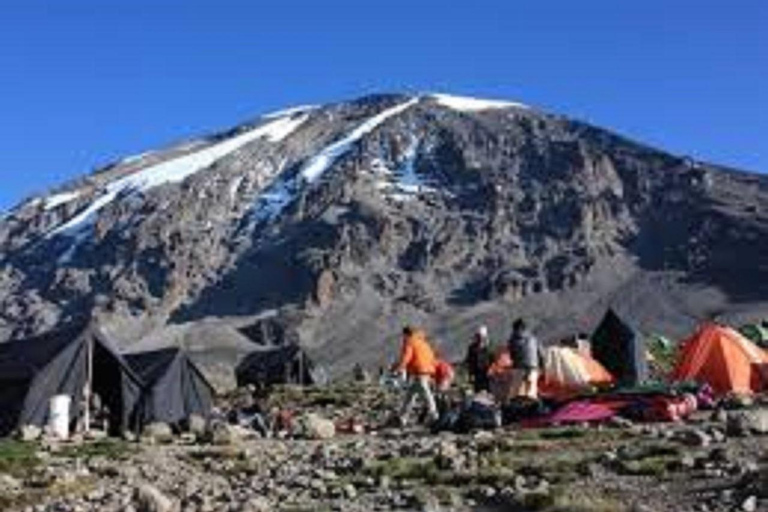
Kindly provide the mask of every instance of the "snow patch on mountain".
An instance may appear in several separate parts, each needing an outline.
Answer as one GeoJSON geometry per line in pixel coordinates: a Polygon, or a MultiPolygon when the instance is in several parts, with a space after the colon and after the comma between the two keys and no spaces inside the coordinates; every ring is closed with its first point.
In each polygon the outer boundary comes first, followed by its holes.
{"type": "Polygon", "coordinates": [[[137,162],[148,156],[149,156],[155,153],[154,151],[147,151],[141,153],[129,156],[122,159],[119,163],[125,164],[129,164],[137,162]]]}
{"type": "Polygon", "coordinates": [[[371,169],[374,175],[378,178],[375,184],[376,188],[381,191],[384,197],[397,202],[404,202],[415,198],[422,194],[437,191],[432,187],[416,173],[416,163],[419,155],[420,143],[414,136],[410,144],[403,154],[402,160],[396,170],[392,170],[380,159],[374,160],[371,164],[371,169]]]}
{"type": "Polygon", "coordinates": [[[357,141],[375,129],[389,118],[402,112],[413,105],[418,102],[418,97],[407,101],[396,106],[383,111],[364,122],[345,137],[326,147],[310,160],[301,170],[299,174],[305,180],[310,183],[315,181],[340,157],[349,151],[357,141]]]}
{"type": "Polygon", "coordinates": [[[237,176],[231,183],[229,188],[229,192],[230,202],[234,202],[240,189],[240,187],[244,179],[244,176],[237,176]]]}
{"type": "Polygon", "coordinates": [[[443,94],[430,94],[429,97],[435,99],[439,104],[452,109],[465,112],[474,112],[493,109],[501,109],[513,107],[522,108],[530,108],[521,103],[498,100],[492,100],[443,94]]]}
{"type": "Polygon", "coordinates": [[[281,117],[290,116],[301,113],[307,113],[308,111],[315,110],[320,107],[317,105],[302,105],[279,110],[260,116],[265,119],[273,119],[281,117]]]}
{"type": "Polygon", "coordinates": [[[259,194],[251,215],[252,222],[257,223],[267,221],[277,216],[293,201],[299,188],[305,184],[311,184],[321,177],[335,162],[339,158],[345,154],[363,137],[374,130],[388,119],[402,112],[418,102],[419,98],[413,98],[381,112],[365,121],[341,139],[325,147],[302,167],[296,176],[288,177],[280,176],[283,167],[273,175],[279,176],[259,194]]]}
{"type": "Polygon", "coordinates": [[[79,191],[67,191],[69,192],[64,192],[47,197],[44,204],[44,210],[51,210],[59,206],[70,202],[78,198],[83,193],[79,191]]]}
{"type": "Polygon", "coordinates": [[[56,235],[70,233],[89,225],[101,209],[121,195],[142,192],[161,185],[180,182],[197,172],[210,166],[215,162],[249,143],[261,138],[276,142],[281,141],[293,132],[306,120],[307,116],[283,117],[257,127],[247,132],[204,149],[145,168],[107,184],[106,193],[96,199],[86,208],[63,224],[48,233],[49,238],[56,235]]]}

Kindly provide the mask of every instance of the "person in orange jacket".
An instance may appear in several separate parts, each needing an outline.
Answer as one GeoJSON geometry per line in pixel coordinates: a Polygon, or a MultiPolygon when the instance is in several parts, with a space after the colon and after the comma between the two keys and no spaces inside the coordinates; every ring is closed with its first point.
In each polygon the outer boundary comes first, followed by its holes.
{"type": "Polygon", "coordinates": [[[417,395],[425,402],[430,420],[434,421],[438,419],[438,412],[434,396],[431,387],[431,381],[435,373],[436,359],[433,349],[429,344],[423,331],[408,326],[403,329],[402,347],[400,357],[395,369],[402,374],[407,375],[409,382],[400,411],[400,421],[402,425],[406,424],[408,414],[417,395]]]}

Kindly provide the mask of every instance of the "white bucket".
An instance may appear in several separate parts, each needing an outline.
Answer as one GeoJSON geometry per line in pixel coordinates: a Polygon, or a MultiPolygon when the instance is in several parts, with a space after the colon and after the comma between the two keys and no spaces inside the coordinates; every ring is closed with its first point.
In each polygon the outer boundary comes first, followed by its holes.
{"type": "Polygon", "coordinates": [[[55,436],[61,439],[67,439],[69,435],[70,413],[71,397],[68,395],[57,395],[52,397],[50,401],[49,418],[48,426],[51,433],[55,436]]]}

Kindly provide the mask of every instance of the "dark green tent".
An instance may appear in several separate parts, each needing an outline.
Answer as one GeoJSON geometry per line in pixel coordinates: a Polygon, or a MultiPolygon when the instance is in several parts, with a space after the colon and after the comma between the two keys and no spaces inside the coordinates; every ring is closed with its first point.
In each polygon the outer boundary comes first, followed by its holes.
{"type": "Polygon", "coordinates": [[[609,309],[591,337],[591,346],[592,356],[596,359],[616,378],[618,383],[624,385],[636,385],[648,379],[648,368],[644,338],[627,322],[620,318],[613,310],[609,309]]]}

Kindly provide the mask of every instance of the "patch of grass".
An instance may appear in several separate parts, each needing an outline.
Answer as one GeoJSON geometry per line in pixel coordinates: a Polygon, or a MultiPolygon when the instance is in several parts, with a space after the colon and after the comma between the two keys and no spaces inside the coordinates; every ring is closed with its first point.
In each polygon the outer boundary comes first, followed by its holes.
{"type": "Polygon", "coordinates": [[[37,447],[35,444],[12,440],[2,440],[0,443],[0,473],[4,473],[19,477],[23,477],[36,467],[40,461],[37,455],[37,447]]]}
{"type": "Polygon", "coordinates": [[[514,451],[498,452],[489,454],[481,459],[481,465],[499,473],[513,474],[513,472],[532,473],[544,475],[549,479],[558,482],[569,482],[578,478],[582,472],[584,464],[591,460],[590,451],[574,448],[554,448],[534,454],[527,452],[514,451]]]}
{"type": "Polygon", "coordinates": [[[109,438],[96,441],[63,447],[57,454],[62,457],[71,458],[80,458],[89,459],[99,457],[115,460],[123,461],[127,459],[138,451],[137,445],[123,440],[109,438]]]}
{"type": "Polygon", "coordinates": [[[542,439],[574,439],[586,437],[588,435],[593,435],[595,431],[583,428],[571,427],[560,427],[556,428],[552,428],[542,429],[539,434],[542,439]]]}
{"type": "Polygon", "coordinates": [[[96,484],[96,480],[91,477],[61,481],[54,480],[50,481],[37,481],[33,487],[29,487],[29,485],[20,492],[16,494],[6,494],[0,495],[0,511],[4,512],[9,511],[18,510],[41,503],[46,498],[64,498],[70,496],[83,495],[93,490],[96,484]]]}
{"type": "Polygon", "coordinates": [[[627,509],[618,501],[608,496],[590,496],[580,492],[576,492],[572,490],[565,491],[561,491],[552,494],[552,503],[546,508],[546,512],[622,512],[627,509]]]}
{"type": "Polygon", "coordinates": [[[322,506],[318,507],[318,505],[290,504],[286,504],[277,509],[280,512],[329,512],[332,510],[330,506],[322,506]]]}
{"type": "Polygon", "coordinates": [[[187,459],[194,461],[200,461],[208,459],[225,460],[231,460],[238,459],[243,457],[243,451],[239,448],[227,446],[220,447],[215,447],[192,451],[189,452],[184,455],[187,459]]]}
{"type": "Polygon", "coordinates": [[[679,460],[682,455],[680,447],[661,444],[650,444],[638,448],[639,452],[633,459],[619,461],[618,468],[619,473],[627,475],[663,476],[667,473],[672,465],[679,460]]]}
{"type": "Polygon", "coordinates": [[[536,492],[526,493],[515,497],[510,505],[512,510],[525,510],[531,512],[625,512],[627,508],[617,500],[609,496],[596,496],[584,491],[568,487],[556,486],[549,492],[536,492]]]}
{"type": "Polygon", "coordinates": [[[367,474],[373,477],[378,478],[386,476],[392,479],[409,480],[439,480],[439,474],[440,472],[432,458],[401,457],[384,460],[378,460],[370,463],[363,469],[367,474]]]}
{"type": "Polygon", "coordinates": [[[675,462],[678,458],[669,456],[653,456],[638,460],[630,461],[623,461],[619,466],[619,472],[624,475],[645,476],[655,476],[657,477],[665,475],[669,469],[671,464],[675,462]]]}

